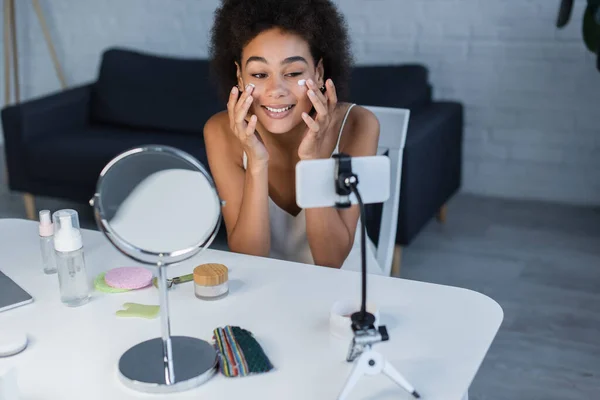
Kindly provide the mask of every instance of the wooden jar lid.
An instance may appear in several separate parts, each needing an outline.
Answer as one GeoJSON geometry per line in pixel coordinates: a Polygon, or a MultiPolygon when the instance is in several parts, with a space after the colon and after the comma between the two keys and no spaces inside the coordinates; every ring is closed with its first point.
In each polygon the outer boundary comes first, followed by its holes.
{"type": "Polygon", "coordinates": [[[195,283],[202,286],[214,286],[219,285],[225,283],[228,279],[228,269],[225,265],[221,264],[213,263],[209,263],[205,264],[202,264],[194,268],[193,274],[195,283]]]}

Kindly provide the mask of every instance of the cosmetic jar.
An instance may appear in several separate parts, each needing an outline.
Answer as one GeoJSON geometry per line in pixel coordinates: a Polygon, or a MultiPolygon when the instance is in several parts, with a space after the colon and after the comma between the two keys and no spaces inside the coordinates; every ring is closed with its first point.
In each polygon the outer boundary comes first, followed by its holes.
{"type": "Polygon", "coordinates": [[[224,264],[210,263],[195,266],[193,273],[195,294],[197,298],[204,300],[215,300],[223,298],[229,293],[228,276],[228,269],[224,264]]]}

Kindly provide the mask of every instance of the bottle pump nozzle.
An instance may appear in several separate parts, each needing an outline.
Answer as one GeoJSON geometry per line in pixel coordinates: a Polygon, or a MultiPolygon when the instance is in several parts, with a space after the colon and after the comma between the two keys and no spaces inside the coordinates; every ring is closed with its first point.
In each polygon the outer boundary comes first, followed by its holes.
{"type": "Polygon", "coordinates": [[[74,210],[59,210],[54,215],[56,230],[54,241],[56,250],[64,252],[74,251],[79,249],[83,246],[81,234],[79,228],[78,213],[74,210]]]}
{"type": "Polygon", "coordinates": [[[39,235],[45,237],[52,236],[54,233],[54,226],[51,219],[50,210],[41,210],[39,213],[39,235]]]}

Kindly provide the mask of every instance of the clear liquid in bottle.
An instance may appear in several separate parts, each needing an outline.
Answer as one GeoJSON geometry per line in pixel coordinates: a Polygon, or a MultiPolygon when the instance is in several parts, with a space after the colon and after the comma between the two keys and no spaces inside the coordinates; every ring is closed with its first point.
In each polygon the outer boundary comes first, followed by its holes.
{"type": "Polygon", "coordinates": [[[72,307],[80,306],[88,303],[91,297],[91,291],[86,268],[83,245],[77,212],[74,210],[67,209],[58,211],[54,213],[53,218],[56,231],[54,239],[54,245],[56,264],[58,275],[61,300],[65,305],[72,307]]]}
{"type": "Polygon", "coordinates": [[[43,272],[46,274],[53,274],[57,272],[54,251],[54,226],[52,222],[49,210],[42,210],[39,214],[39,233],[41,257],[43,272]]]}
{"type": "Polygon", "coordinates": [[[85,304],[91,299],[90,290],[86,268],[83,247],[78,250],[69,252],[64,252],[56,251],[57,268],[58,272],[61,301],[68,306],[75,307],[85,304]]]}

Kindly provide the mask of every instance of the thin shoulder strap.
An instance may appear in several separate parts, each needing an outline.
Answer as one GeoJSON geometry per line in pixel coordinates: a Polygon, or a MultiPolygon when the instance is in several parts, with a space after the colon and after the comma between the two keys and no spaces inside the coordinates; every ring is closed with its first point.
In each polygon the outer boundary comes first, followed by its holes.
{"type": "Polygon", "coordinates": [[[356,104],[352,103],[348,108],[345,114],[340,130],[338,136],[337,143],[335,148],[334,153],[339,153],[339,146],[341,139],[344,127],[347,119],[351,110],[356,104]]]}

